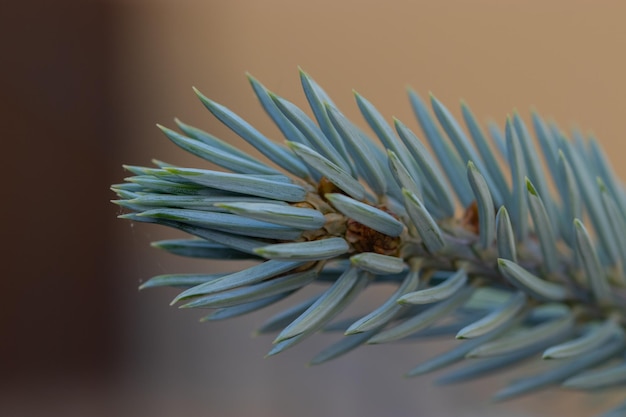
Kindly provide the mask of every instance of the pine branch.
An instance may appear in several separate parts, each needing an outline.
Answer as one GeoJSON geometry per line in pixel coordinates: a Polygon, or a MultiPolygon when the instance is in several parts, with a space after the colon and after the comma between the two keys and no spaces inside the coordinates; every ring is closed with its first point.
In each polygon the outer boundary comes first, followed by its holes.
{"type": "Polygon", "coordinates": [[[213,115],[272,162],[264,162],[192,126],[176,121],[182,133],[159,126],[168,138],[183,149],[230,172],[176,167],[155,160],[156,168],[125,166],[134,175],[112,188],[120,198],[114,202],[130,210],[122,218],[174,227],[195,237],[157,242],[153,245],[176,255],[209,259],[259,260],[253,267],[226,274],[180,274],[156,276],[140,288],[168,286],[183,288],[173,302],[181,307],[214,309],[204,320],[218,320],[252,312],[282,300],[316,280],[330,285],[324,292],[273,317],[258,332],[279,332],[269,355],[278,354],[321,330],[341,330],[345,337],[316,356],[311,363],[320,364],[367,343],[384,343],[417,336],[454,335],[467,341],[408,371],[409,376],[428,373],[468,358],[481,358],[440,378],[445,383],[463,381],[515,365],[532,356],[553,360],[543,373],[523,378],[495,394],[500,401],[556,383],[577,390],[622,385],[626,377],[625,297],[626,271],[626,194],[594,137],[572,141],[555,125],[532,114],[536,145],[519,114],[506,120],[504,132],[491,125],[487,137],[464,102],[461,109],[469,136],[442,103],[430,96],[431,111],[414,91],[409,98],[432,154],[420,137],[397,119],[393,129],[371,103],[356,93],[356,102],[375,139],[345,117],[326,94],[306,73],[300,72],[302,85],[314,118],[248,77],[261,105],[286,138],[286,146],[273,142],[229,109],[195,92],[213,115]],[[366,287],[395,282],[398,290],[367,315],[351,321],[332,322],[366,287]]]}

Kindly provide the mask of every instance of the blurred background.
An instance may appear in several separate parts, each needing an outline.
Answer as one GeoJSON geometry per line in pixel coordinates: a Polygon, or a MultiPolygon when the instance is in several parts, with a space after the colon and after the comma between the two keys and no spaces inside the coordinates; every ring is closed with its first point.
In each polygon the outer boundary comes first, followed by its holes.
{"type": "MultiPolygon", "coordinates": [[[[332,95],[337,105],[355,120],[361,120],[351,95],[353,87],[374,103],[389,120],[393,115],[416,128],[405,93],[408,84],[424,95],[431,91],[458,115],[458,99],[466,99],[479,119],[502,121],[516,108],[525,116],[534,107],[566,128],[577,125],[598,135],[618,173],[626,179],[624,153],[626,94],[626,4],[618,1],[385,1],[232,1],[150,0],[72,1],[22,0],[0,4],[2,166],[3,276],[0,282],[0,416],[318,416],[323,415],[388,416],[515,416],[590,415],[619,401],[612,393],[589,395],[552,390],[503,404],[490,405],[489,394],[515,376],[511,373],[462,386],[434,387],[432,377],[404,380],[403,373],[444,346],[438,342],[367,347],[328,364],[306,369],[306,362],[333,339],[319,336],[277,357],[265,359],[272,337],[251,337],[251,332],[276,309],[221,323],[198,323],[199,314],[167,306],[175,293],[165,290],[137,292],[139,283],[161,273],[230,270],[233,265],[185,260],[150,249],[149,242],[178,235],[169,231],[115,219],[121,211],[108,201],[114,197],[108,186],[125,178],[122,163],[149,165],[151,157],[196,167],[206,166],[176,148],[153,125],[158,122],[173,127],[174,116],[236,143],[242,143],[205,112],[191,90],[191,86],[239,113],[270,136],[282,140],[259,108],[244,75],[247,70],[275,92],[304,107],[297,69],[300,65],[332,95]]],[[[361,311],[385,298],[383,292],[367,294],[361,311]]]]}

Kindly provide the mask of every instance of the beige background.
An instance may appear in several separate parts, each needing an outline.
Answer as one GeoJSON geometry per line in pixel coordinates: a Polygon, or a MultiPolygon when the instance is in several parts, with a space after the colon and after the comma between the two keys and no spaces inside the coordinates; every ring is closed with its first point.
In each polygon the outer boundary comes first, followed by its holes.
{"type": "MultiPolygon", "coordinates": [[[[173,293],[166,290],[137,294],[136,285],[154,274],[229,269],[229,265],[186,262],[148,248],[150,241],[173,235],[168,231],[113,220],[120,211],[106,201],[113,197],[106,187],[124,178],[121,163],[146,164],[154,157],[174,163],[204,166],[174,147],[154,126],[156,122],[171,126],[174,116],[230,140],[238,140],[207,113],[191,92],[192,85],[241,114],[266,133],[281,140],[257,104],[244,75],[248,70],[270,89],[300,105],[305,105],[296,67],[303,67],[329,92],[342,110],[363,125],[350,90],[355,89],[372,101],[387,118],[394,116],[416,127],[404,90],[408,84],[424,95],[431,91],[458,115],[458,99],[466,99],[479,119],[501,122],[516,108],[526,117],[533,106],[568,129],[574,124],[597,134],[621,177],[626,178],[621,156],[626,129],[623,113],[626,106],[625,7],[622,2],[562,1],[230,1],[120,1],[14,5],[6,14],[3,82],[5,126],[14,127],[8,171],[21,173],[7,183],[8,195],[21,197],[5,205],[2,218],[11,219],[8,235],[15,242],[7,253],[9,281],[2,313],[3,339],[0,408],[1,415],[302,416],[340,415],[517,416],[589,415],[619,400],[612,394],[566,394],[557,389],[503,404],[489,405],[489,394],[515,375],[509,374],[458,387],[433,387],[433,378],[403,380],[402,373],[443,346],[432,342],[366,348],[324,366],[306,369],[303,364],[332,340],[322,335],[275,358],[263,359],[272,338],[248,336],[271,312],[221,323],[198,324],[199,314],[167,307],[173,293]],[[33,251],[34,237],[45,237],[46,250],[33,251]],[[64,113],[63,98],[74,104],[64,113]],[[38,192],[24,192],[36,183],[38,192]],[[35,168],[24,170],[26,160],[35,168]]],[[[355,312],[381,301],[389,289],[369,294],[355,312]]]]}

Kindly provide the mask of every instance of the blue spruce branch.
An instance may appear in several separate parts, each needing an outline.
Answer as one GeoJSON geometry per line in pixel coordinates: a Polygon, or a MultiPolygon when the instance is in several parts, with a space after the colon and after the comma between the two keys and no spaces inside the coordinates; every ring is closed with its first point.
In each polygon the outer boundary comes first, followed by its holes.
{"type": "Polygon", "coordinates": [[[213,308],[203,320],[218,320],[249,313],[284,299],[316,280],[330,284],[326,291],[271,318],[258,331],[279,333],[269,354],[277,354],[321,330],[340,330],[347,336],[312,359],[313,364],[323,363],[367,343],[381,343],[420,336],[453,335],[467,341],[407,371],[410,377],[431,372],[468,358],[483,358],[440,377],[443,383],[463,381],[513,366],[532,356],[553,362],[544,372],[518,380],[494,395],[500,401],[557,383],[571,389],[593,389],[622,385],[626,379],[625,297],[626,267],[626,195],[595,138],[572,142],[554,125],[546,122],[536,113],[531,116],[538,147],[518,114],[506,120],[504,132],[492,125],[487,137],[464,102],[461,106],[467,133],[444,105],[431,95],[431,110],[415,92],[410,91],[410,100],[426,142],[397,119],[391,127],[372,103],[356,93],[357,104],[374,137],[346,118],[312,77],[300,71],[302,85],[314,118],[248,77],[259,102],[284,135],[286,146],[273,142],[231,110],[195,91],[209,112],[270,160],[270,165],[205,132],[176,120],[181,133],[159,126],[166,136],[181,148],[230,172],[177,167],[155,160],[155,167],[125,166],[132,176],[112,188],[120,198],[114,202],[129,210],[121,218],[170,226],[194,237],[156,242],[154,246],[176,255],[209,259],[256,260],[255,266],[230,273],[157,275],[140,288],[169,286],[183,289],[173,302],[185,308],[213,308]],[[395,282],[398,288],[387,301],[364,316],[351,321],[332,322],[367,286],[395,282]]]}

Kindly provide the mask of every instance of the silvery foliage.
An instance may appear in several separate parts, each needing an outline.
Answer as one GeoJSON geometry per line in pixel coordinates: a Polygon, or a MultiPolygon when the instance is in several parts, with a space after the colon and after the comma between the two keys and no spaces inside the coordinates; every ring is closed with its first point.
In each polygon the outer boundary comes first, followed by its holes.
{"type": "MultiPolygon", "coordinates": [[[[248,78],[262,107],[284,135],[286,146],[272,141],[232,111],[195,91],[209,112],[267,158],[267,163],[205,132],[176,120],[179,132],[160,126],[167,137],[181,148],[228,171],[178,167],[157,160],[154,167],[125,166],[133,175],[112,188],[120,198],[114,202],[129,210],[122,218],[174,227],[193,237],[155,242],[154,246],[176,255],[217,260],[256,260],[254,267],[227,273],[157,275],[140,288],[170,286],[182,289],[173,302],[184,308],[211,308],[204,320],[219,320],[252,312],[284,299],[313,282],[326,284],[325,290],[269,319],[257,332],[278,334],[269,355],[275,355],[320,331],[342,331],[346,336],[311,359],[313,364],[323,363],[362,345],[448,335],[464,341],[407,371],[409,377],[431,372],[469,358],[465,365],[439,377],[442,384],[463,381],[516,365],[532,356],[547,363],[541,372],[519,379],[495,394],[495,399],[506,399],[555,384],[574,389],[597,389],[626,383],[624,320],[626,272],[626,195],[596,140],[574,132],[572,141],[555,125],[532,113],[533,137],[518,113],[506,120],[504,131],[492,123],[487,137],[464,102],[461,107],[465,129],[435,97],[430,95],[430,110],[418,94],[410,90],[409,99],[423,132],[415,133],[397,119],[392,127],[370,102],[355,92],[357,104],[373,136],[346,118],[317,83],[301,70],[301,82],[314,118],[285,99],[277,96],[252,77],[248,78]],[[334,320],[364,289],[381,283],[394,284],[397,288],[387,301],[363,316],[334,320]]],[[[626,405],[605,415],[618,415],[626,405]]]]}

